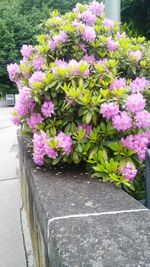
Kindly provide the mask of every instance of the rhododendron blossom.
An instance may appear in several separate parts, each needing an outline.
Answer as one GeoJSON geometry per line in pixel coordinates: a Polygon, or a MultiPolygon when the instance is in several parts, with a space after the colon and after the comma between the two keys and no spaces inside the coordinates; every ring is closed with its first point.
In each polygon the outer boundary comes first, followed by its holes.
{"type": "Polygon", "coordinates": [[[111,38],[112,37],[108,37],[106,40],[106,45],[109,51],[112,52],[116,50],[118,46],[118,42],[113,41],[111,38]]]}
{"type": "Polygon", "coordinates": [[[41,122],[42,124],[43,119],[40,113],[32,113],[30,117],[28,119],[27,117],[27,122],[28,126],[32,128],[33,129],[35,129],[41,122]]]}
{"type": "Polygon", "coordinates": [[[145,155],[147,148],[147,146],[149,142],[148,140],[145,136],[141,134],[136,134],[138,135],[130,135],[125,138],[120,139],[122,144],[124,148],[125,147],[132,150],[136,153],[137,153],[138,157],[140,160],[144,160],[145,159],[145,155]]]}
{"type": "Polygon", "coordinates": [[[126,80],[123,78],[118,78],[120,79],[115,79],[109,86],[109,88],[110,90],[124,88],[126,87],[126,80]]]}
{"type": "Polygon", "coordinates": [[[126,103],[126,108],[127,110],[132,112],[135,113],[144,109],[146,104],[146,101],[141,93],[136,93],[138,94],[133,94],[129,96],[128,97],[126,103]]]}
{"type": "Polygon", "coordinates": [[[90,42],[94,41],[96,37],[96,33],[93,27],[87,26],[85,26],[83,30],[81,35],[82,35],[83,40],[87,41],[85,42],[90,42]]]}
{"type": "Polygon", "coordinates": [[[137,60],[138,61],[142,59],[142,54],[140,50],[136,50],[138,51],[130,51],[129,54],[130,58],[134,60],[137,60]]]}
{"type": "Polygon", "coordinates": [[[51,117],[54,112],[54,105],[52,101],[45,101],[43,105],[42,106],[41,110],[42,114],[46,117],[51,117]]]}
{"type": "Polygon", "coordinates": [[[113,118],[113,117],[119,113],[119,108],[117,104],[115,103],[104,103],[101,105],[100,112],[102,114],[103,118],[109,119],[108,120],[113,118]]]}
{"type": "Polygon", "coordinates": [[[33,74],[29,79],[29,84],[31,84],[37,82],[41,82],[42,81],[44,77],[44,73],[41,71],[37,71],[33,73],[33,74]]]}
{"type": "Polygon", "coordinates": [[[69,155],[71,151],[72,141],[71,137],[66,135],[62,132],[60,132],[55,138],[56,141],[58,141],[58,146],[59,148],[63,148],[64,152],[64,154],[68,155],[67,156],[69,155]]]}
{"type": "Polygon", "coordinates": [[[37,70],[35,71],[40,70],[41,70],[42,66],[43,66],[44,62],[45,61],[43,57],[37,57],[33,59],[33,64],[34,70],[37,70]]]}
{"type": "Polygon", "coordinates": [[[19,73],[20,72],[19,67],[16,63],[12,64],[12,63],[9,65],[7,65],[7,70],[9,74],[9,77],[11,81],[15,81],[16,79],[16,77],[19,73]]]}
{"type": "Polygon", "coordinates": [[[143,91],[146,87],[146,86],[150,85],[149,81],[144,77],[137,77],[137,78],[133,80],[130,84],[130,86],[132,93],[137,93],[143,91]]]}
{"type": "Polygon", "coordinates": [[[137,170],[134,168],[133,167],[130,162],[127,162],[124,168],[120,168],[119,170],[121,174],[122,174],[124,178],[130,181],[134,179],[137,173],[137,170]]]}
{"type": "Polygon", "coordinates": [[[103,25],[104,26],[110,29],[110,30],[113,29],[114,25],[114,21],[110,20],[112,19],[105,18],[102,23],[103,25]]]}
{"type": "Polygon", "coordinates": [[[23,45],[21,49],[21,53],[24,58],[27,59],[31,56],[34,50],[34,48],[30,45],[23,45]]]}
{"type": "Polygon", "coordinates": [[[119,131],[125,131],[131,128],[132,126],[132,120],[127,113],[128,112],[122,111],[124,112],[121,112],[117,115],[112,118],[112,120],[114,128],[118,130],[119,131]]]}

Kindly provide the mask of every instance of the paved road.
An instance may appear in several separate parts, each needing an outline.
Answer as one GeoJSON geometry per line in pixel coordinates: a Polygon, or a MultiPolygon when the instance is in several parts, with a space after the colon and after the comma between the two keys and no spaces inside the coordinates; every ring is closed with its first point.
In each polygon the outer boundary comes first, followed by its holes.
{"type": "Polygon", "coordinates": [[[22,222],[22,204],[20,192],[20,183],[18,178],[17,167],[17,148],[16,127],[11,124],[10,117],[10,112],[13,110],[10,108],[0,108],[0,267],[29,267],[27,256],[25,252],[26,251],[24,242],[23,241],[24,232],[22,222]]]}

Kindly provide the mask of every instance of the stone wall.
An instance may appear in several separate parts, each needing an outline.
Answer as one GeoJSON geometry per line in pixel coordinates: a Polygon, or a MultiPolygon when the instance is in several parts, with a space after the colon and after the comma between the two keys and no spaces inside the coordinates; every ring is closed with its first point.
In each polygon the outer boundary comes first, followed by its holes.
{"type": "Polygon", "coordinates": [[[65,169],[61,168],[57,169],[47,169],[36,167],[32,160],[31,155],[30,146],[25,137],[18,137],[19,146],[20,164],[21,190],[30,228],[32,243],[35,256],[36,267],[145,267],[150,266],[150,212],[145,207],[123,191],[110,184],[100,182],[87,176],[83,171],[71,168],[65,169]]]}

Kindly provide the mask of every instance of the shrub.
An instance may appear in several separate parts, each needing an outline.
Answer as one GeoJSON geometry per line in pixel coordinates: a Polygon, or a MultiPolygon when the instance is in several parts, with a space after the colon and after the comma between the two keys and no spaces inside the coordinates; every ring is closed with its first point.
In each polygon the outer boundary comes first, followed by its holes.
{"type": "Polygon", "coordinates": [[[149,73],[150,64],[148,46],[143,38],[129,38],[124,32],[120,34],[118,24],[105,17],[103,4],[95,1],[88,5],[77,4],[74,10],[62,16],[56,11],[52,13],[50,18],[45,23],[45,33],[37,37],[38,42],[37,46],[23,45],[21,52],[23,59],[19,65],[15,64],[8,65],[9,78],[17,84],[19,91],[19,97],[15,106],[12,119],[14,123],[21,126],[23,131],[33,136],[33,158],[36,165],[77,164],[85,164],[90,173],[104,181],[112,182],[119,186],[134,190],[134,186],[142,174],[145,152],[150,142],[150,113],[147,111],[148,107],[147,102],[150,72],[149,73]]]}

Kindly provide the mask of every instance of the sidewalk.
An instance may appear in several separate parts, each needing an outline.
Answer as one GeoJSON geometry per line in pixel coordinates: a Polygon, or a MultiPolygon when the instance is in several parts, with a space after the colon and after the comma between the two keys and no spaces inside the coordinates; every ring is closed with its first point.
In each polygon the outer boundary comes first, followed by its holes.
{"type": "Polygon", "coordinates": [[[32,266],[28,257],[30,253],[30,248],[26,248],[26,239],[29,240],[29,234],[27,230],[24,214],[22,208],[22,203],[20,191],[20,183],[17,171],[17,148],[16,127],[11,124],[10,120],[10,116],[11,108],[0,108],[0,267],[28,267],[32,266]]]}

